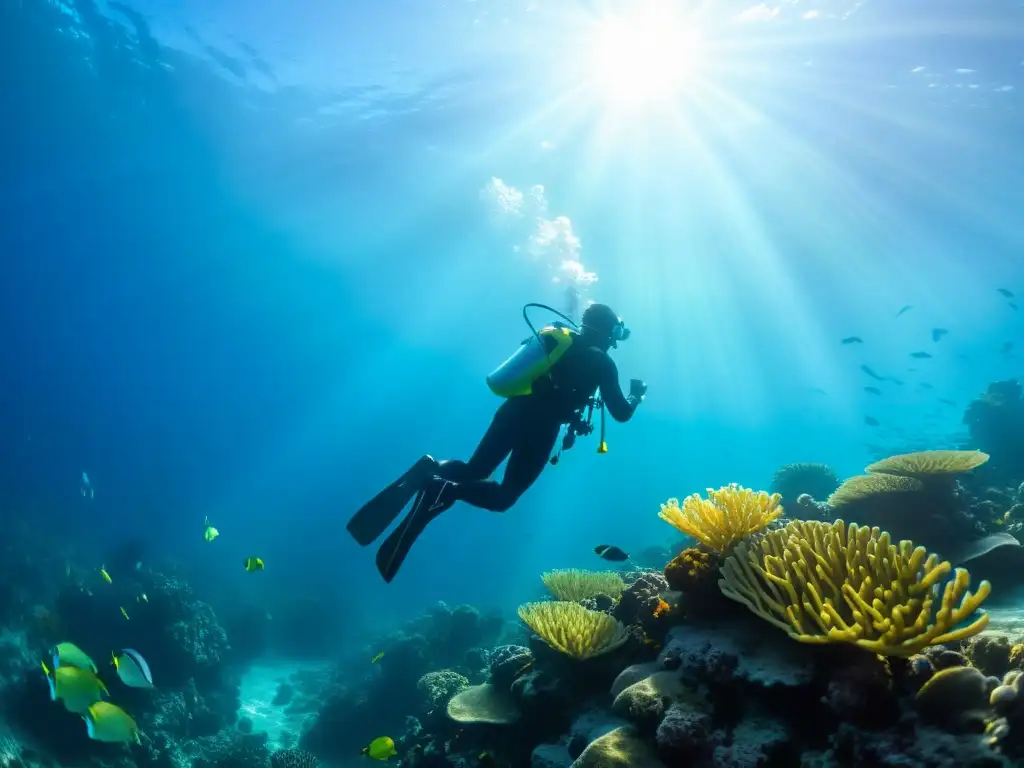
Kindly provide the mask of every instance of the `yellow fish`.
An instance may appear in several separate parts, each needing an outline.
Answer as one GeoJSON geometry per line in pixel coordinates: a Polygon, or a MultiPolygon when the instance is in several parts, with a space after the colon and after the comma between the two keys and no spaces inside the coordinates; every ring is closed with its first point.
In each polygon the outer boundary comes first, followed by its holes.
{"type": "Polygon", "coordinates": [[[376,654],[372,659],[370,663],[373,664],[377,662],[383,658],[385,654],[382,650],[376,654]]]}
{"type": "Polygon", "coordinates": [[[397,755],[394,742],[390,737],[378,737],[362,750],[361,754],[366,755],[372,759],[385,761],[392,757],[397,755]]]}
{"type": "Polygon", "coordinates": [[[41,660],[40,664],[45,676],[49,677],[51,673],[45,662],[46,661],[41,660]]]}
{"type": "Polygon", "coordinates": [[[244,561],[244,569],[248,572],[260,571],[264,569],[264,561],[258,557],[247,557],[244,561]]]}
{"type": "Polygon", "coordinates": [[[107,571],[106,571],[105,566],[100,568],[100,574],[105,581],[109,584],[112,584],[112,579],[107,571]]]}
{"type": "Polygon", "coordinates": [[[134,742],[141,745],[140,730],[133,718],[120,708],[107,702],[97,701],[91,705],[83,715],[87,725],[87,731],[89,738],[99,741],[113,743],[123,743],[134,742]]]}
{"type": "Polygon", "coordinates": [[[130,620],[129,616],[124,607],[120,607],[120,610],[122,614],[126,620],[130,620]]]}
{"type": "Polygon", "coordinates": [[[97,673],[97,666],[91,658],[83,651],[71,642],[62,642],[55,645],[50,651],[53,667],[55,669],[65,666],[70,666],[88,670],[94,673],[97,673]]]}
{"type": "Polygon", "coordinates": [[[52,674],[47,676],[52,701],[62,700],[67,710],[78,714],[84,714],[93,703],[101,700],[104,694],[108,694],[106,687],[91,671],[69,666],[54,669],[52,674]]]}
{"type": "Polygon", "coordinates": [[[220,535],[218,530],[210,524],[209,518],[207,516],[204,520],[205,529],[204,532],[204,540],[207,542],[212,542],[220,535]]]}

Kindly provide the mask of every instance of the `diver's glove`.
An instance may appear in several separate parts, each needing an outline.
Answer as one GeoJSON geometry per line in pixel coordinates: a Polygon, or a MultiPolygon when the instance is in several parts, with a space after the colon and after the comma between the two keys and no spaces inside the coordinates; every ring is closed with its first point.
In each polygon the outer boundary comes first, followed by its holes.
{"type": "Polygon", "coordinates": [[[640,402],[642,402],[647,391],[648,387],[646,383],[639,379],[630,379],[630,385],[629,398],[633,400],[638,406],[640,402]]]}

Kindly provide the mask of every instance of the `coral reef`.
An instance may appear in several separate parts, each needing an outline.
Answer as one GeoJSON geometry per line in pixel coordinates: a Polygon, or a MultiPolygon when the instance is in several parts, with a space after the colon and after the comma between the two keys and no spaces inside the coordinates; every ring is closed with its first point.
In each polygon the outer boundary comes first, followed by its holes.
{"type": "Polygon", "coordinates": [[[603,595],[615,600],[619,598],[625,587],[624,581],[617,573],[586,571],[575,569],[566,569],[546,572],[542,575],[542,580],[548,589],[557,600],[579,602],[603,595]]]}
{"type": "Polygon", "coordinates": [[[757,550],[744,543],[723,563],[720,585],[724,594],[803,643],[850,642],[878,654],[909,656],[930,645],[954,641],[978,633],[987,625],[988,616],[983,613],[964,627],[960,624],[972,618],[991,590],[989,582],[980,583],[977,594],[968,593],[969,573],[959,568],[943,589],[942,582],[951,572],[951,565],[906,541],[891,545],[888,534],[838,520],[831,525],[816,521],[794,521],[780,531],[767,532],[757,550]]]}
{"type": "Polygon", "coordinates": [[[826,501],[840,485],[840,479],[829,466],[819,463],[792,463],[780,467],[774,474],[770,488],[770,493],[779,495],[782,507],[790,514],[795,510],[799,498],[805,494],[817,501],[826,501]]]}
{"type": "Polygon", "coordinates": [[[524,604],[519,609],[519,617],[551,647],[572,658],[582,660],[611,652],[626,642],[628,635],[622,623],[602,612],[589,610],[574,602],[554,601],[524,604]]]}
{"type": "Polygon", "coordinates": [[[699,494],[690,495],[681,504],[674,497],[661,506],[659,517],[715,552],[724,553],[734,544],[746,537],[765,529],[770,523],[781,515],[780,495],[754,491],[734,484],[716,490],[707,488],[708,499],[702,499],[699,494]]]}

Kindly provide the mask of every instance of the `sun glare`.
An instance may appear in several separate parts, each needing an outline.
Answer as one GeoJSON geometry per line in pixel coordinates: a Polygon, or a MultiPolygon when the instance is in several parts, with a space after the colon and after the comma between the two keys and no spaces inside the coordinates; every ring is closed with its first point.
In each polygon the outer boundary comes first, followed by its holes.
{"type": "Polygon", "coordinates": [[[700,38],[696,30],[687,26],[683,20],[663,14],[649,14],[641,17],[611,18],[598,22],[591,42],[590,63],[590,76],[595,87],[605,99],[620,105],[640,105],[673,100],[682,92],[700,64],[701,50],[700,38]]]}

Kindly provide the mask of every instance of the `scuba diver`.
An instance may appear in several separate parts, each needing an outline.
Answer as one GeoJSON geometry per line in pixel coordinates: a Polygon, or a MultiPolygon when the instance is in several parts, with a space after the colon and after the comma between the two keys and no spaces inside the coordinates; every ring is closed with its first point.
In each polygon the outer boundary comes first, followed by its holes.
{"type": "Polygon", "coordinates": [[[628,422],[648,391],[643,380],[631,379],[628,397],[620,389],[617,367],[608,352],[631,334],[621,319],[608,305],[592,304],[584,311],[579,327],[566,315],[542,304],[526,304],[522,313],[532,332],[516,352],[487,378],[491,390],[505,399],[469,461],[439,461],[425,454],[401,477],[373,498],[348,522],[347,529],[360,545],[365,547],[381,536],[414,496],[415,500],[408,515],[381,545],[376,558],[378,569],[387,583],[394,578],[416,539],[431,521],[459,501],[494,512],[506,512],[534,484],[548,463],[557,464],[561,451],[571,448],[577,436],[591,434],[593,409],[600,410],[601,432],[598,453],[606,453],[604,409],[618,422],[628,422]],[[569,322],[557,322],[536,331],[525,311],[532,306],[548,310],[569,322]],[[507,457],[507,464],[501,482],[489,478],[507,457]],[[559,453],[552,455],[563,425],[567,428],[559,453]]]}

